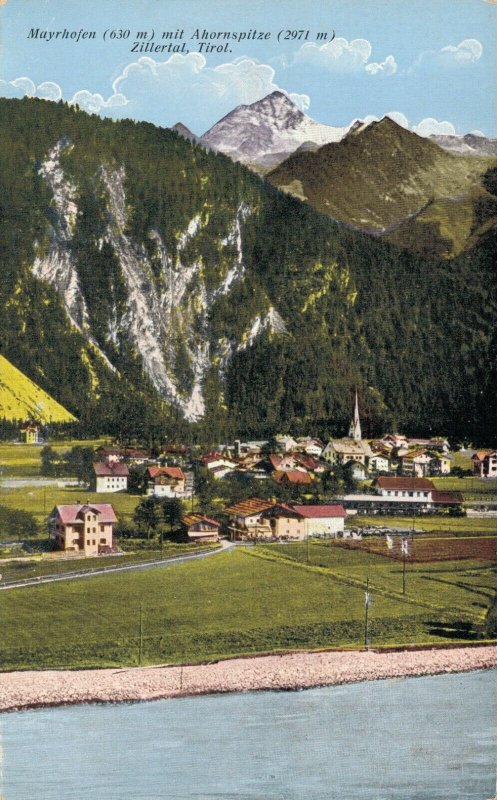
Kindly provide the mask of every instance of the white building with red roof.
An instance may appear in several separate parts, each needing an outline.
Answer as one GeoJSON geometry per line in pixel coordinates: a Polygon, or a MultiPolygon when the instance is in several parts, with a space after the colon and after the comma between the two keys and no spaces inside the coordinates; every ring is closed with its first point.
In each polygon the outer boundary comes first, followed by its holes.
{"type": "Polygon", "coordinates": [[[114,548],[113,533],[117,520],[112,504],[100,504],[86,503],[84,504],[69,504],[59,505],[54,508],[49,518],[49,529],[50,537],[58,549],[70,553],[78,553],[90,556],[112,552],[114,548]]]}
{"type": "Polygon", "coordinates": [[[107,463],[100,462],[92,464],[95,476],[95,491],[98,493],[104,493],[126,491],[128,486],[129,471],[127,465],[118,461],[105,462],[107,463]]]}
{"type": "Polygon", "coordinates": [[[147,483],[147,495],[151,495],[161,497],[180,498],[185,496],[185,475],[183,471],[180,467],[163,467],[149,466],[146,471],[145,475],[147,483]]]}

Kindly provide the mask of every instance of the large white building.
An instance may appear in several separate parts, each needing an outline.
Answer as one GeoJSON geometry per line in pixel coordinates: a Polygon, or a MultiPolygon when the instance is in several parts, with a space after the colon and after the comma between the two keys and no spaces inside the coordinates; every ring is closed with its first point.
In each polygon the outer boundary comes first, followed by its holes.
{"type": "Polygon", "coordinates": [[[313,505],[299,505],[293,504],[292,509],[304,518],[304,532],[306,537],[319,536],[324,536],[334,538],[343,536],[345,519],[347,515],[343,505],[331,505],[327,504],[313,505]]]}
{"type": "Polygon", "coordinates": [[[129,472],[127,465],[118,461],[113,461],[106,463],[97,463],[93,464],[95,476],[96,493],[103,493],[127,491],[129,472]]]}

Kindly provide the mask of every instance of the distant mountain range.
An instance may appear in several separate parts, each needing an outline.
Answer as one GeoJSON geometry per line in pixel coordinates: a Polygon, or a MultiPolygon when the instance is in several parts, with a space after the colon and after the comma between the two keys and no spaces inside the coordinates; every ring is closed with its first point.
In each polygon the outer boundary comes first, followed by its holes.
{"type": "Polygon", "coordinates": [[[445,150],[451,152],[460,153],[464,155],[482,155],[497,156],[497,139],[491,139],[478,135],[469,133],[463,136],[449,135],[433,135],[429,138],[445,150]]]}
{"type": "MultiPolygon", "coordinates": [[[[341,141],[348,133],[368,127],[359,119],[349,125],[336,127],[316,122],[302,112],[288,96],[280,91],[276,91],[249,105],[240,105],[226,115],[201,136],[194,134],[181,121],[171,128],[179,134],[192,141],[200,142],[204,146],[227,155],[234,160],[251,166],[263,174],[270,167],[275,167],[293,153],[303,150],[314,150],[325,144],[341,141]]],[[[466,155],[497,156],[497,140],[469,133],[463,136],[451,135],[433,135],[428,138],[445,150],[466,155]]]]}
{"type": "Polygon", "coordinates": [[[327,144],[313,151],[295,153],[265,176],[275,186],[308,203],[321,212],[346,224],[384,238],[400,246],[428,257],[450,258],[473,246],[497,224],[497,198],[495,191],[496,158],[487,156],[464,156],[446,152],[432,140],[418,136],[386,117],[381,121],[353,127],[340,142],[327,144]]]}
{"type": "Polygon", "coordinates": [[[346,127],[334,127],[318,123],[306,116],[284,93],[276,91],[259,101],[235,108],[199,138],[179,122],[173,129],[187,139],[245,164],[263,176],[273,185],[336,220],[429,258],[451,258],[472,247],[496,225],[497,202],[494,173],[497,163],[497,141],[476,135],[421,137],[397,124],[389,118],[367,124],[358,120],[346,127]]]}

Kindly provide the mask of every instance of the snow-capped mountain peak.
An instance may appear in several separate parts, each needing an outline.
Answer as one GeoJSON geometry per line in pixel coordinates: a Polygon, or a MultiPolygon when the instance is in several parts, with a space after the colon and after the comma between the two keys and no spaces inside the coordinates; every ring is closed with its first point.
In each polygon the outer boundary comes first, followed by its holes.
{"type": "Polygon", "coordinates": [[[234,160],[253,165],[273,166],[283,160],[304,143],[314,143],[319,146],[327,143],[341,140],[348,131],[348,127],[334,127],[318,123],[306,116],[288,96],[280,91],[276,91],[249,105],[240,105],[220,120],[200,138],[200,142],[207,147],[224,153],[234,160]]]}

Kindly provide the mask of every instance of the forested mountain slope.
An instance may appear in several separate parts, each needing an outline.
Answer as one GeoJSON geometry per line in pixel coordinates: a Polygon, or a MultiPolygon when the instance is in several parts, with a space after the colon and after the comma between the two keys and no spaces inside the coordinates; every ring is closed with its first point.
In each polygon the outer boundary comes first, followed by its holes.
{"type": "Polygon", "coordinates": [[[0,329],[2,353],[79,418],[86,431],[142,435],[186,435],[184,419],[194,424],[189,433],[215,438],[236,433],[253,435],[291,429],[341,433],[348,422],[352,387],[358,385],[370,433],[387,427],[483,439],[493,417],[492,319],[496,308],[494,271],[495,233],[489,230],[472,251],[449,262],[424,260],[369,236],[350,231],[302,203],[270,187],[245,168],[173,133],[142,122],[103,120],[62,104],[29,99],[0,101],[0,329]]]}

